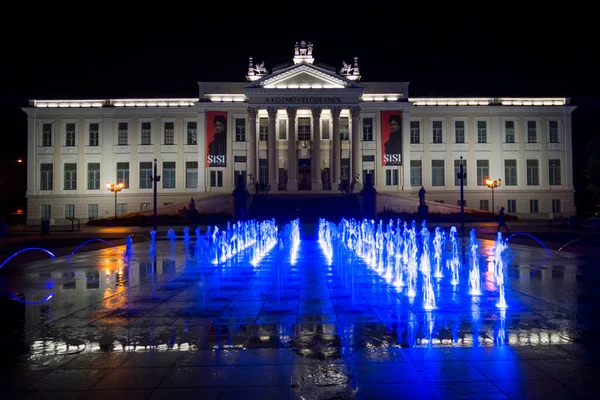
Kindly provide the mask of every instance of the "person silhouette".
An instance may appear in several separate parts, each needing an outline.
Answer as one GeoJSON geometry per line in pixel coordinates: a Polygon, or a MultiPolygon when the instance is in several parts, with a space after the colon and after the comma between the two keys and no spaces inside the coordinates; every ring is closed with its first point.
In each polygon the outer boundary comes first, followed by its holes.
{"type": "Polygon", "coordinates": [[[504,207],[501,207],[498,212],[497,217],[498,224],[497,231],[498,232],[500,232],[501,227],[504,227],[506,233],[510,233],[510,231],[507,226],[506,223],[506,217],[504,211],[504,207]]]}

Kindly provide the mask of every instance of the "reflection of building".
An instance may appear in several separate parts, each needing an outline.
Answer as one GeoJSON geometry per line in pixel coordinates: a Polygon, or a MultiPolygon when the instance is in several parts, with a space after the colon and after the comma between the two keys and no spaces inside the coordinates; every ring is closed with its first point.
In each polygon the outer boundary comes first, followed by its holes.
{"type": "Polygon", "coordinates": [[[495,194],[495,204],[505,206],[508,213],[529,216],[547,216],[550,212],[570,214],[574,209],[571,134],[571,113],[574,109],[565,98],[409,98],[407,82],[361,82],[357,58],[344,64],[340,71],[315,62],[312,44],[301,42],[295,50],[293,61],[267,72],[264,63],[256,64],[250,59],[246,83],[199,82],[199,98],[174,99],[34,100],[25,110],[28,116],[28,221],[35,224],[41,218],[61,219],[72,215],[83,220],[111,215],[114,207],[112,194],[103,188],[107,181],[123,181],[127,186],[119,195],[118,213],[124,213],[152,207],[152,160],[157,159],[159,173],[162,177],[159,188],[161,203],[187,203],[191,192],[197,197],[232,191],[239,173],[251,184],[257,179],[272,191],[336,191],[339,184],[358,176],[356,190],[370,173],[377,190],[416,198],[416,192],[424,185],[429,199],[457,205],[460,184],[456,178],[460,156],[464,158],[467,173],[465,196],[468,207],[490,209],[490,193],[484,178],[502,179],[502,185],[495,194]],[[225,167],[206,167],[207,154],[206,131],[216,112],[226,113],[225,167]],[[394,156],[394,166],[385,165],[381,135],[390,124],[381,117],[393,112],[401,115],[401,154],[394,156]]]}

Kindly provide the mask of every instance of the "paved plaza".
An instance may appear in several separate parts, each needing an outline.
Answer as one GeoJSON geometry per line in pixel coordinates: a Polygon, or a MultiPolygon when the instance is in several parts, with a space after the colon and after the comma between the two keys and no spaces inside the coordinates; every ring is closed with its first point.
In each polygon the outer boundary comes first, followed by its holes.
{"type": "MultiPolygon", "coordinates": [[[[425,310],[422,293],[411,298],[384,280],[351,251],[341,248],[329,259],[317,241],[315,228],[301,226],[302,241],[293,253],[289,246],[276,246],[254,265],[250,260],[252,249],[248,248],[216,266],[194,250],[195,241],[158,239],[153,253],[147,240],[135,243],[127,255],[125,245],[114,246],[99,240],[89,244],[103,248],[53,257],[47,255],[21,265],[2,277],[3,345],[0,399],[331,399],[504,399],[595,398],[599,383],[598,351],[600,275],[595,262],[574,253],[509,243],[510,261],[506,273],[507,310],[497,309],[497,288],[491,269],[494,241],[480,239],[483,296],[470,296],[464,279],[469,270],[464,264],[459,285],[451,285],[446,277],[434,282],[436,309],[425,310]]],[[[19,255],[9,262],[19,265],[19,255]]]]}

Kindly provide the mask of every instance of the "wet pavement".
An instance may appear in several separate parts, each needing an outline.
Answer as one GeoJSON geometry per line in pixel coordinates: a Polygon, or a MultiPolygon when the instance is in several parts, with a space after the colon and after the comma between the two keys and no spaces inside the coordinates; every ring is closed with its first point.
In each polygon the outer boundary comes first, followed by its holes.
{"type": "MultiPolygon", "coordinates": [[[[217,267],[193,252],[194,242],[159,240],[155,254],[149,255],[149,242],[133,244],[131,258],[124,257],[125,245],[25,263],[1,278],[3,322],[0,329],[3,351],[0,398],[30,399],[162,399],[219,399],[238,398],[283,399],[474,398],[591,398],[597,393],[599,316],[600,278],[597,265],[574,254],[511,244],[506,291],[508,310],[497,310],[497,290],[489,263],[482,262],[484,296],[470,296],[465,283],[452,287],[445,278],[434,283],[437,309],[425,311],[421,294],[412,299],[385,282],[351,252],[336,253],[330,264],[311,232],[304,232],[296,257],[275,247],[254,267],[249,261],[251,249],[245,250],[217,267]]],[[[480,248],[483,261],[491,260],[493,242],[482,239],[480,248]]],[[[18,256],[9,263],[19,264],[18,256]]]]}

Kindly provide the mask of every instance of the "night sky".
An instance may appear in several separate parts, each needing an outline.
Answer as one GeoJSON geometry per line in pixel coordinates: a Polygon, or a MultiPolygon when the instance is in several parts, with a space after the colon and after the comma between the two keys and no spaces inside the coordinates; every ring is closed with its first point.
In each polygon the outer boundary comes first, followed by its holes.
{"type": "MultiPolygon", "coordinates": [[[[6,146],[0,146],[0,158],[26,157],[26,115],[19,109],[28,105],[28,99],[76,99],[154,97],[198,97],[197,81],[244,81],[249,55],[271,70],[273,66],[291,61],[295,41],[313,41],[315,61],[339,68],[358,56],[363,81],[409,81],[410,96],[480,96],[493,97],[532,96],[570,97],[578,109],[573,113],[574,153],[600,133],[592,121],[600,110],[600,90],[597,23],[589,10],[546,9],[531,11],[511,8],[508,3],[486,3],[485,8],[451,12],[428,3],[420,11],[399,2],[392,8],[369,10],[368,3],[341,3],[316,9],[316,3],[243,3],[243,8],[224,1],[222,6],[201,10],[184,7],[168,11],[163,2],[152,6],[147,2],[132,10],[100,3],[89,9],[61,6],[56,3],[6,13],[8,23],[3,29],[5,59],[1,66],[4,79],[0,89],[0,125],[6,146]]],[[[576,157],[576,174],[581,171],[583,157],[576,157]]]]}

